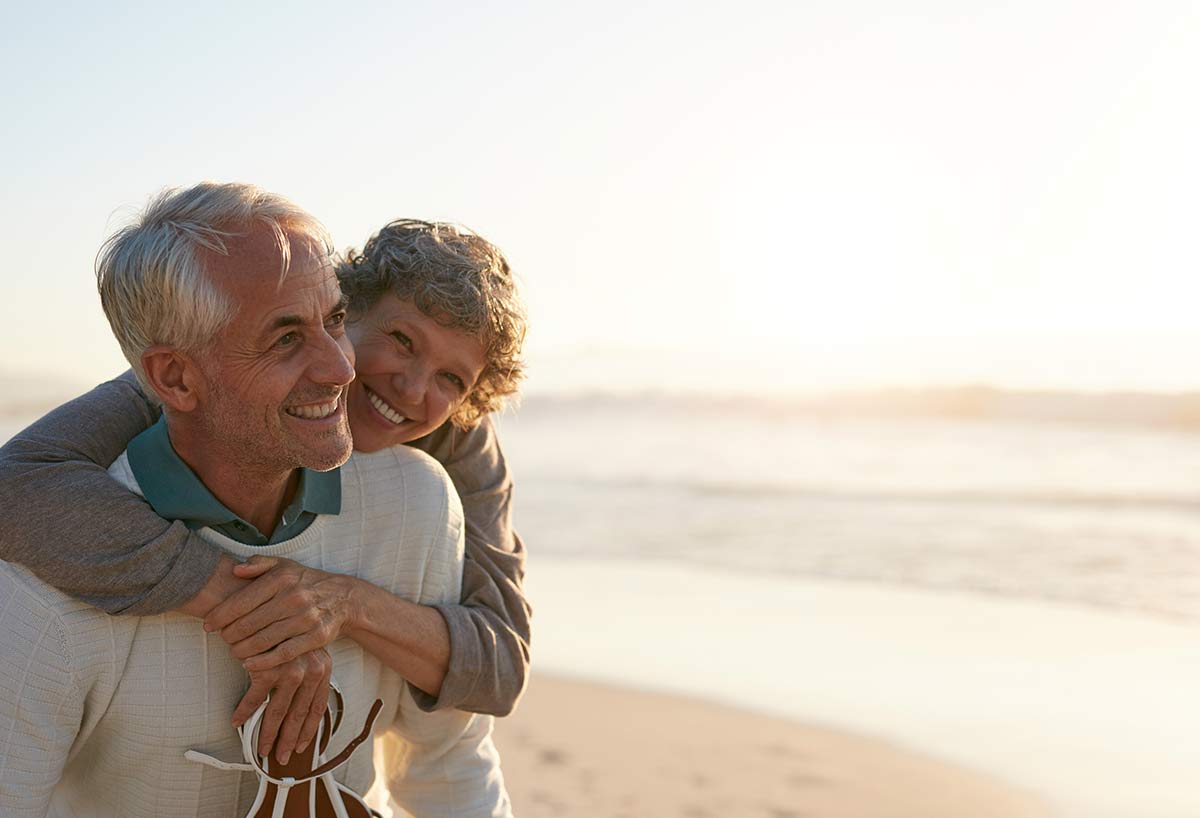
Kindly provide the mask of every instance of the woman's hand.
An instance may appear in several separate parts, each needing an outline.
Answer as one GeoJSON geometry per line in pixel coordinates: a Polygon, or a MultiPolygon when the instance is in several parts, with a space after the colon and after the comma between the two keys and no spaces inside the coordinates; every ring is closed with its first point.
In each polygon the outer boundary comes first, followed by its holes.
{"type": "Polygon", "coordinates": [[[353,613],[353,588],[358,581],[351,577],[322,571],[282,558],[256,556],[234,568],[235,575],[242,579],[254,579],[251,583],[211,609],[204,619],[205,630],[218,632],[230,646],[233,657],[243,660],[247,671],[254,672],[274,668],[327,645],[344,634],[353,613]]]}

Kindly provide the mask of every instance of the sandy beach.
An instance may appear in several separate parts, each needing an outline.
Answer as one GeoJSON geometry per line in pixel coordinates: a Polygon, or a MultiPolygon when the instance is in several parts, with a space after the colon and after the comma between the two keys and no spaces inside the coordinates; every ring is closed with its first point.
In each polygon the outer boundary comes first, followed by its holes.
{"type": "MultiPolygon", "coordinates": [[[[1063,818],[1195,818],[1200,804],[1193,781],[1200,758],[1200,717],[1192,702],[1200,675],[1195,626],[1152,617],[960,592],[941,592],[804,578],[750,576],[666,563],[542,558],[531,566],[527,584],[535,612],[534,679],[542,686],[554,675],[703,701],[763,715],[762,721],[740,715],[711,729],[691,728],[661,750],[668,759],[695,752],[715,754],[737,725],[755,723],[757,731],[792,730],[804,765],[780,758],[773,781],[804,773],[807,762],[838,765],[837,779],[864,794],[876,816],[884,799],[868,794],[867,783],[888,776],[851,765],[851,758],[883,760],[873,753],[826,753],[788,725],[821,725],[844,735],[872,737],[865,744],[895,758],[895,747],[983,774],[1034,797],[1063,818]]],[[[557,735],[575,736],[580,745],[529,739],[530,746],[587,758],[589,730],[568,728],[587,709],[567,707],[551,718],[557,735]]],[[[542,708],[552,708],[556,693],[535,686],[517,719],[536,719],[542,708]]],[[[519,720],[508,725],[507,762],[520,765],[519,720]]],[[[550,775],[542,765],[528,776],[510,773],[516,793],[550,775]]],[[[597,716],[596,732],[618,730],[638,720],[597,716]]],[[[764,760],[761,739],[733,755],[764,760]]],[[[619,762],[594,761],[597,781],[619,762]]],[[[666,712],[677,705],[666,698],[644,712],[666,712]]],[[[844,814],[814,807],[800,810],[801,815],[844,814]]],[[[655,746],[652,733],[631,744],[655,746]]],[[[961,815],[981,815],[978,803],[961,815]]],[[[651,768],[656,784],[669,780],[651,768]]],[[[930,804],[948,803],[943,793],[930,804]]]]}
{"type": "Polygon", "coordinates": [[[599,818],[800,818],[805,815],[838,818],[1041,818],[1054,814],[1032,796],[986,776],[875,739],[754,714],[685,697],[641,692],[538,674],[516,715],[498,721],[496,733],[515,813],[526,818],[588,816],[599,818]]]}

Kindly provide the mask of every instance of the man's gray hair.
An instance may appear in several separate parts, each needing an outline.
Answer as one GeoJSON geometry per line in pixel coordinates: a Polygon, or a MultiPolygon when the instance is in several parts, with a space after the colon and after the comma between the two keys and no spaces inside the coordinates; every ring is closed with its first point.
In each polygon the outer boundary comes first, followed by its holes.
{"type": "Polygon", "coordinates": [[[249,184],[203,182],[187,189],[167,188],[155,196],[135,221],[107,239],[96,260],[96,275],[103,308],[125,356],[149,397],[154,397],[141,363],[142,352],[152,345],[170,345],[190,354],[203,350],[234,317],[234,306],[205,272],[202,257],[206,251],[228,256],[226,240],[246,233],[256,225],[266,225],[274,235],[281,253],[280,280],[287,276],[291,255],[288,231],[307,237],[315,252],[331,257],[333,244],[322,223],[287,199],[249,184]]]}

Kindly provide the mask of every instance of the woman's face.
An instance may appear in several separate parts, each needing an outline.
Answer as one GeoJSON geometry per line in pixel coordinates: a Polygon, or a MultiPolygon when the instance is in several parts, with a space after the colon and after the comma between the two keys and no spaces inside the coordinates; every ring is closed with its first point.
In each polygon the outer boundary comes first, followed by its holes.
{"type": "Polygon", "coordinates": [[[459,329],[447,328],[419,310],[414,303],[387,292],[364,316],[346,327],[355,348],[357,377],[349,387],[348,408],[355,450],[371,452],[420,438],[443,424],[475,386],[486,362],[480,338],[459,329]]]}

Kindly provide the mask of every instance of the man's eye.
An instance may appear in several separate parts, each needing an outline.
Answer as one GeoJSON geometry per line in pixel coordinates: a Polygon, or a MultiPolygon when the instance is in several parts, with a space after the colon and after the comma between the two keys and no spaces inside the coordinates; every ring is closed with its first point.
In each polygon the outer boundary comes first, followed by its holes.
{"type": "Polygon", "coordinates": [[[344,324],[346,320],[346,312],[339,312],[330,316],[327,322],[327,326],[340,326],[344,324]]]}
{"type": "Polygon", "coordinates": [[[393,331],[392,334],[401,345],[410,350],[412,349],[412,342],[410,338],[402,332],[398,331],[393,331]]]}
{"type": "Polygon", "coordinates": [[[277,340],[275,345],[278,347],[288,347],[293,345],[300,340],[299,333],[293,332],[289,332],[277,340]]]}

